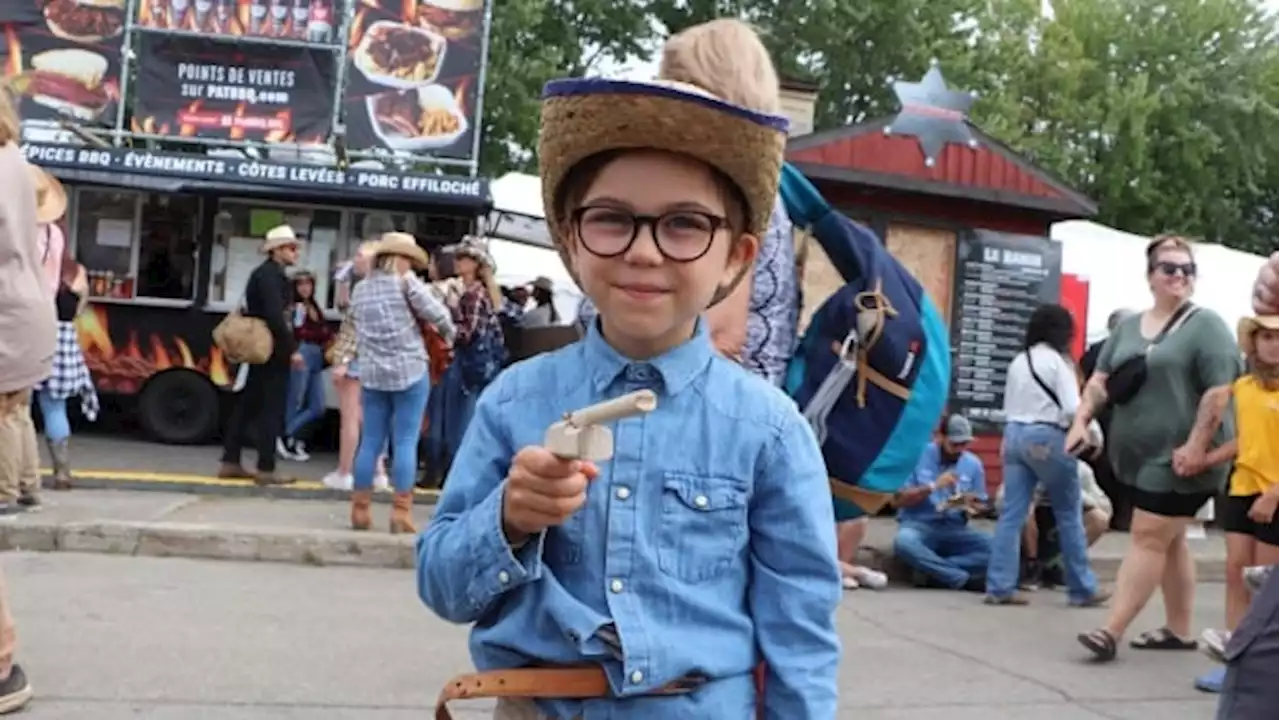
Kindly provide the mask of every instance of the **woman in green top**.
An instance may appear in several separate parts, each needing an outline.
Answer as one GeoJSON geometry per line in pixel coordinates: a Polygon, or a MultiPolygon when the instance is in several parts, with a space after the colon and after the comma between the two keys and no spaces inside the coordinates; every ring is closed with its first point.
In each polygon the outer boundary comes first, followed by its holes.
{"type": "Polygon", "coordinates": [[[1230,417],[1223,417],[1231,384],[1240,372],[1240,357],[1230,331],[1220,317],[1208,309],[1194,307],[1179,313],[1195,291],[1196,267],[1189,242],[1176,236],[1157,237],[1146,247],[1148,277],[1154,303],[1151,308],[1122,322],[1104,345],[1066,441],[1071,448],[1083,441],[1089,421],[1108,403],[1107,378],[1128,360],[1146,354],[1146,379],[1128,402],[1114,405],[1106,445],[1119,481],[1128,487],[1134,503],[1130,545],[1120,567],[1107,626],[1079,636],[1079,641],[1101,660],[1114,659],[1118,641],[1158,587],[1163,590],[1166,624],[1131,641],[1131,647],[1139,649],[1195,649],[1190,626],[1194,588],[1194,566],[1184,533],[1199,509],[1225,486],[1226,467],[1208,468],[1196,475],[1180,476],[1173,469],[1174,452],[1190,440],[1213,432],[1219,418],[1223,420],[1216,446],[1235,433],[1230,417]],[[1200,404],[1210,406],[1200,416],[1214,420],[1214,425],[1196,422],[1200,404]],[[1169,329],[1159,343],[1152,343],[1168,325],[1169,329]]]}

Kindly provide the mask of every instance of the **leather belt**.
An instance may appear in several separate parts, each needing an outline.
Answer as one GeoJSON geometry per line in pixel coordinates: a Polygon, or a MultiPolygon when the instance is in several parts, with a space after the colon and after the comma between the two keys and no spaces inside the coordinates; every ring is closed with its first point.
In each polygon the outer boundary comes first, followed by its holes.
{"type": "MultiPolygon", "coordinates": [[[[452,701],[490,698],[527,699],[592,699],[612,696],[612,689],[603,668],[597,665],[575,667],[526,668],[462,674],[449,681],[442,690],[438,698],[435,715],[436,720],[453,720],[447,705],[452,701]]],[[[697,685],[682,681],[677,681],[649,693],[651,695],[676,695],[690,693],[697,685]]]]}

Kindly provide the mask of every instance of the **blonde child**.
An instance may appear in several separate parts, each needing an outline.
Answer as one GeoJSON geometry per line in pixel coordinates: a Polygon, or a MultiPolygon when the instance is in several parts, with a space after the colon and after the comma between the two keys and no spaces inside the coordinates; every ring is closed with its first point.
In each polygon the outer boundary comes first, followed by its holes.
{"type": "MultiPolygon", "coordinates": [[[[1175,456],[1175,464],[1191,469],[1235,461],[1228,492],[1220,511],[1227,547],[1226,592],[1226,630],[1207,629],[1203,634],[1204,648],[1212,655],[1221,655],[1234,630],[1248,609],[1251,599],[1245,578],[1246,569],[1256,566],[1275,566],[1279,558],[1277,508],[1280,503],[1280,398],[1277,383],[1277,369],[1280,364],[1280,344],[1277,340],[1280,317],[1272,315],[1242,318],[1237,329],[1239,345],[1248,363],[1248,371],[1233,384],[1231,390],[1235,410],[1236,438],[1198,457],[1192,454],[1175,456]]],[[[1225,669],[1216,669],[1196,680],[1197,687],[1213,693],[1220,689],[1225,669]]]]}

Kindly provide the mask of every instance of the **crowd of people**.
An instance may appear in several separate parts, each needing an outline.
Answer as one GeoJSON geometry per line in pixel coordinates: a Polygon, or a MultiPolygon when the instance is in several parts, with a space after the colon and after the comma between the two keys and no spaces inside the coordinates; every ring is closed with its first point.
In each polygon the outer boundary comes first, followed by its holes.
{"type": "Polygon", "coordinates": [[[315,297],[315,278],[309,271],[288,272],[297,261],[302,241],[287,224],[268,230],[261,249],[265,259],[248,277],[240,313],[261,320],[269,332],[271,351],[262,363],[244,363],[245,377],[224,436],[224,451],[218,477],[251,480],[262,486],[294,483],[294,478],[277,471],[277,459],[307,461],[311,436],[325,411],[324,371],[329,369],[338,399],[340,419],[337,468],[324,477],[325,486],[352,492],[351,525],[368,530],[372,491],[393,490],[392,533],[415,532],[410,518],[414,485],[439,483],[446,476],[480,394],[507,363],[504,327],[542,327],[557,323],[550,280],[538,278],[530,288],[500,288],[496,283],[496,265],[483,238],[472,236],[442,250],[439,257],[430,257],[411,234],[394,231],[373,216],[363,229],[367,239],[333,277],[342,321],[335,333],[315,297]],[[243,466],[240,453],[247,434],[258,452],[255,471],[243,466]]]}

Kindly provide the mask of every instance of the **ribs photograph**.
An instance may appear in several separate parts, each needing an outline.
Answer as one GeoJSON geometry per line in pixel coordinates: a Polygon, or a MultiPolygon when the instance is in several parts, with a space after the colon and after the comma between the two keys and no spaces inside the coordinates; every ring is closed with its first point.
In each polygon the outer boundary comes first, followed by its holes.
{"type": "Polygon", "coordinates": [[[472,157],[482,63],[484,0],[367,0],[357,6],[348,40],[350,65],[344,99],[348,150],[467,159],[472,157]]]}

